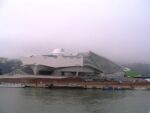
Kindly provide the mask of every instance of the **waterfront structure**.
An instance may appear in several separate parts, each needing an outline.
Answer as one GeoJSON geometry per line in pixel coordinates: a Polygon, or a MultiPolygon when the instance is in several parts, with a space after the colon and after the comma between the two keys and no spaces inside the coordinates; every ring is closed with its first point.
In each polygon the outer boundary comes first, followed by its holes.
{"type": "Polygon", "coordinates": [[[34,75],[49,75],[68,76],[78,76],[82,77],[93,76],[93,77],[98,76],[118,77],[119,76],[123,77],[124,75],[124,73],[121,67],[113,62],[101,56],[100,56],[93,52],[78,53],[77,55],[73,55],[71,54],[67,55],[64,50],[64,49],[59,48],[61,49],[56,49],[49,55],[36,55],[28,57],[25,57],[21,58],[21,60],[24,66],[31,70],[32,70],[34,75]]]}

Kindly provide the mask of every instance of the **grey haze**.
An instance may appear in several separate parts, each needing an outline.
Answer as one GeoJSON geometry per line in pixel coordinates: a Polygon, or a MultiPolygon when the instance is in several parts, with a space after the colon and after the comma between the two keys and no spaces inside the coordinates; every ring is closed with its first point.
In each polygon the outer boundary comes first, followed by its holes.
{"type": "Polygon", "coordinates": [[[72,53],[87,51],[91,50],[114,61],[121,62],[143,62],[150,63],[150,22],[150,0],[1,0],[0,5],[0,56],[7,57],[17,57],[30,55],[35,54],[49,54],[52,49],[59,47],[63,48],[67,51],[72,53]]]}

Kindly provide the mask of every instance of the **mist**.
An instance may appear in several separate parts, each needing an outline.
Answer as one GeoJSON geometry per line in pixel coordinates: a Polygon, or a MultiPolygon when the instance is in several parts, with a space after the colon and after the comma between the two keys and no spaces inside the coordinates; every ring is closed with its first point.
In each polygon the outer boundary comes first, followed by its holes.
{"type": "Polygon", "coordinates": [[[34,54],[49,54],[55,48],[64,48],[67,52],[71,52],[73,53],[91,51],[117,62],[137,62],[150,63],[150,43],[150,1],[146,0],[53,0],[3,0],[0,3],[0,56],[12,58],[31,55],[34,54]]]}

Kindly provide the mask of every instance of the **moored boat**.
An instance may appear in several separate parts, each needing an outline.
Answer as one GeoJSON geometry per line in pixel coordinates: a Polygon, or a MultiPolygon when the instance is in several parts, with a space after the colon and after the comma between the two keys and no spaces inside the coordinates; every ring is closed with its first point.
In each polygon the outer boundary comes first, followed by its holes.
{"type": "Polygon", "coordinates": [[[0,86],[0,88],[24,88],[25,86],[26,85],[15,83],[1,83],[0,86]]]}

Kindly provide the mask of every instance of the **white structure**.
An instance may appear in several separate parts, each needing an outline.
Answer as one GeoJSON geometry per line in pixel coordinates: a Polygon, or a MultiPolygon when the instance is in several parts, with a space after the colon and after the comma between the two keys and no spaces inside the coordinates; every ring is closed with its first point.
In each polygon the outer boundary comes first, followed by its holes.
{"type": "Polygon", "coordinates": [[[64,55],[65,53],[64,49],[62,48],[56,48],[58,49],[54,49],[52,52],[53,55],[64,55]]]}
{"type": "Polygon", "coordinates": [[[61,67],[77,66],[83,66],[83,57],[81,56],[64,56],[59,54],[59,56],[55,55],[49,55],[39,56],[35,56],[25,57],[21,59],[23,63],[23,64],[28,65],[42,65],[56,68],[61,67]]]}
{"type": "Polygon", "coordinates": [[[33,70],[34,74],[43,74],[47,71],[48,73],[45,74],[52,75],[74,75],[78,76],[91,75],[99,75],[102,73],[109,75],[113,75],[114,74],[119,73],[119,75],[123,76],[124,73],[123,72],[121,68],[121,67],[107,59],[96,54],[92,52],[80,53],[76,55],[66,55],[64,49],[60,49],[62,48],[53,50],[52,54],[48,55],[43,55],[33,56],[21,58],[22,63],[26,66],[30,67],[33,70]]]}

